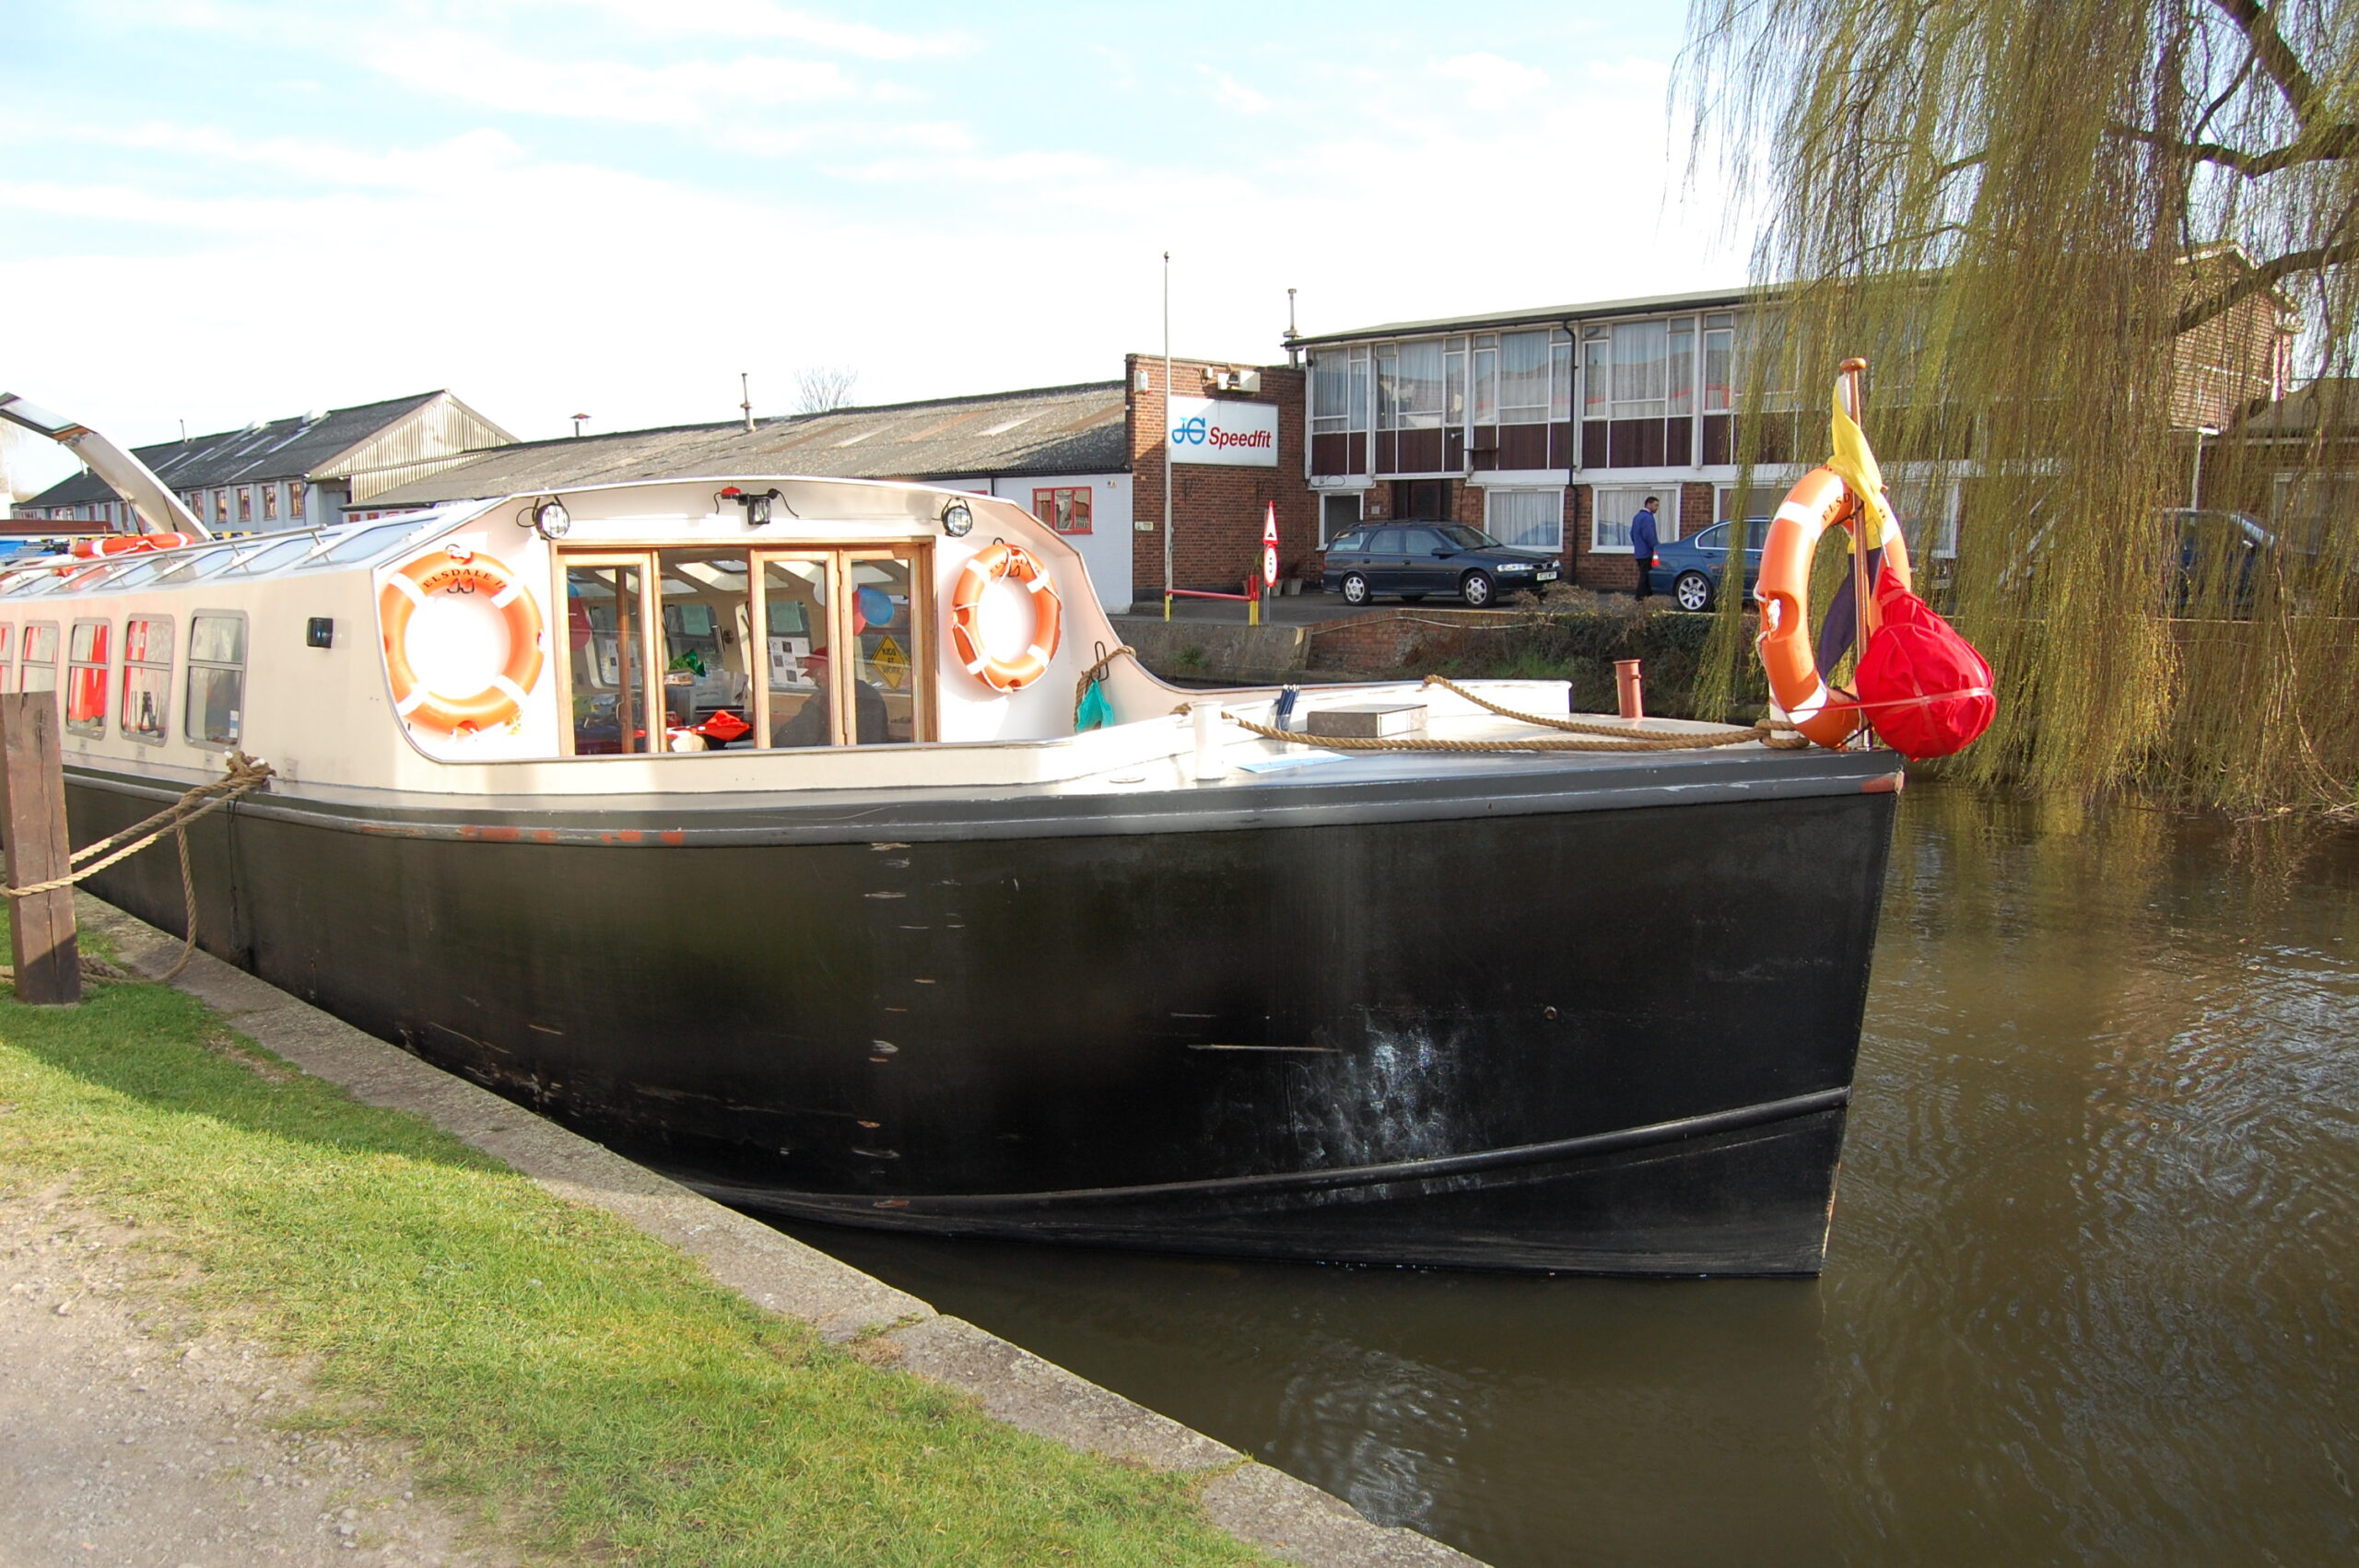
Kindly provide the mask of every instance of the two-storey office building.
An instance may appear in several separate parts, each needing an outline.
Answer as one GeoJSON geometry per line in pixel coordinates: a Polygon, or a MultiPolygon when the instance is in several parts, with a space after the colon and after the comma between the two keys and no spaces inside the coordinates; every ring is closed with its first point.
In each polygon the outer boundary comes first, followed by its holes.
{"type": "MultiPolygon", "coordinates": [[[[1738,347],[1776,301],[1762,289],[1742,287],[1408,322],[1288,340],[1309,354],[1306,475],[1316,498],[1320,544],[1366,519],[1449,519],[1483,528],[1510,545],[1560,551],[1567,581],[1607,590],[1635,586],[1628,524],[1648,496],[1658,497],[1659,536],[1668,541],[1732,516],[1738,481],[1735,406],[1743,386],[1738,347]]],[[[2294,322],[2289,303],[2264,291],[2178,337],[2171,359],[2172,421],[2194,441],[2286,390],[2294,322]]],[[[1921,552],[1937,556],[1954,553],[1967,463],[1888,469],[1904,525],[1922,532],[1921,552]]],[[[2217,250],[2189,257],[2190,290],[2225,270],[2250,266],[2240,252],[2217,250]]],[[[1790,471],[1760,472],[1747,510],[1766,514],[1790,471]]],[[[1815,408],[1817,397],[1797,393],[1791,407],[1815,408]]]]}
{"type": "Polygon", "coordinates": [[[1445,518],[1472,523],[1515,545],[1559,550],[1572,582],[1624,589],[1634,583],[1627,524],[1649,494],[1661,497],[1658,516],[1664,539],[1716,521],[1735,481],[1733,387],[1737,331],[1758,297],[1749,289],[1721,290],[1394,324],[1294,340],[1309,353],[1308,479],[1317,496],[1321,542],[1367,518],[1445,518]]]}

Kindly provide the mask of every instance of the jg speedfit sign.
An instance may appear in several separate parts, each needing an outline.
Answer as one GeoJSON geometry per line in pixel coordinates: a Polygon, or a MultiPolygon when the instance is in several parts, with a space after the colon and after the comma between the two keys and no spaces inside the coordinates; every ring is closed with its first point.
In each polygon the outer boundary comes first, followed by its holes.
{"type": "Polygon", "coordinates": [[[1278,410],[1275,404],[1174,396],[1169,402],[1168,438],[1175,462],[1272,467],[1277,464],[1278,410]]]}

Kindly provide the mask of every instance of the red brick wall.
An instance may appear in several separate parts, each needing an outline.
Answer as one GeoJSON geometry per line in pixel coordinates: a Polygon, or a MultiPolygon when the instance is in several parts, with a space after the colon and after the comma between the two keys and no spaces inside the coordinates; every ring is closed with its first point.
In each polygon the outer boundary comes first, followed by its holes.
{"type": "MultiPolygon", "coordinates": [[[[1255,395],[1206,392],[1202,373],[1210,361],[1174,358],[1170,364],[1180,394],[1274,404],[1280,413],[1277,464],[1272,469],[1172,463],[1173,584],[1181,589],[1238,592],[1250,563],[1259,563],[1266,506],[1277,502],[1281,575],[1317,572],[1317,502],[1304,477],[1305,370],[1283,366],[1261,366],[1261,392],[1255,395]]],[[[1133,591],[1145,599],[1159,595],[1164,580],[1164,364],[1161,356],[1133,354],[1125,361],[1134,523],[1133,591]]]]}

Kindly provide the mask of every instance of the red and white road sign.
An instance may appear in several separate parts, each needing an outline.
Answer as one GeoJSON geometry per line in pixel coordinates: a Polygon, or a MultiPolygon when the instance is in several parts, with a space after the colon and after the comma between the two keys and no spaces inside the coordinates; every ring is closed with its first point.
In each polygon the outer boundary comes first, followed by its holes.
{"type": "Polygon", "coordinates": [[[1274,501],[1267,505],[1263,535],[1262,577],[1266,587],[1273,587],[1277,579],[1278,570],[1277,544],[1278,539],[1274,501]]]}

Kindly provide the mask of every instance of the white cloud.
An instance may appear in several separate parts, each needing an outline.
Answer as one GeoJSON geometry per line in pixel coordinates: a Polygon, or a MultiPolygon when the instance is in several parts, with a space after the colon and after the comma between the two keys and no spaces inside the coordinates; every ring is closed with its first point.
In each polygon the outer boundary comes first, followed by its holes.
{"type": "Polygon", "coordinates": [[[1215,102],[1223,108],[1232,111],[1249,114],[1262,114],[1271,109],[1271,99],[1263,94],[1241,83],[1228,74],[1211,71],[1207,68],[1206,72],[1213,79],[1213,95],[1215,102]]]}
{"type": "Polygon", "coordinates": [[[896,61],[965,53],[976,47],[970,36],[956,31],[915,34],[891,31],[862,22],[847,22],[761,0],[666,0],[659,5],[644,0],[537,0],[541,3],[595,11],[626,29],[645,36],[788,40],[831,52],[876,60],[896,61]]]}
{"type": "Polygon", "coordinates": [[[1501,100],[1519,99],[1548,88],[1553,80],[1547,72],[1538,67],[1512,61],[1492,53],[1476,53],[1442,59],[1432,66],[1435,75],[1465,84],[1470,102],[1496,104],[1501,100]]]}
{"type": "Polygon", "coordinates": [[[616,60],[567,60],[511,49],[478,34],[448,32],[384,35],[368,53],[370,66],[409,86],[522,114],[690,127],[724,123],[755,110],[852,99],[872,92],[833,62],[757,56],[649,65],[616,60]]]}

